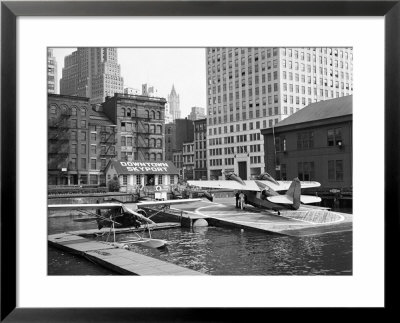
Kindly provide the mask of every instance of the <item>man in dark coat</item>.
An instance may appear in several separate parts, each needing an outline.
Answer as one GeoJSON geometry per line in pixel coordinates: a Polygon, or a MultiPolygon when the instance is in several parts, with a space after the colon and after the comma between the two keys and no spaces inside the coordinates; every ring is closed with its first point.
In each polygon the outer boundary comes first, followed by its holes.
{"type": "Polygon", "coordinates": [[[235,193],[236,203],[236,208],[239,208],[239,193],[237,192],[235,193]]]}

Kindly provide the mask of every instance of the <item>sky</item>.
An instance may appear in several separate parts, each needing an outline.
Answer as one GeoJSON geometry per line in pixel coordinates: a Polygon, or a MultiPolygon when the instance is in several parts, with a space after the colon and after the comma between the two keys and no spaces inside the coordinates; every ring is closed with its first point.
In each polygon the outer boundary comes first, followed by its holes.
{"type": "MultiPolygon", "coordinates": [[[[206,107],[206,67],[205,48],[118,48],[118,62],[121,67],[121,75],[124,80],[124,88],[129,87],[141,90],[142,84],[146,83],[155,87],[158,92],[158,96],[166,98],[171,91],[173,84],[180,99],[181,118],[185,118],[189,114],[192,106],[206,107]]],[[[58,84],[58,88],[64,65],[64,57],[72,53],[77,48],[53,48],[53,54],[57,60],[58,84]]]]}

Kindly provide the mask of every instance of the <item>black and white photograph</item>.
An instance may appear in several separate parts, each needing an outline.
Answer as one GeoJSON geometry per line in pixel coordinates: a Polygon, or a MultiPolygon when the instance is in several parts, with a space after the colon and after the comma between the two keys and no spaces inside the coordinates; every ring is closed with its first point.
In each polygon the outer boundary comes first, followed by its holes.
{"type": "Polygon", "coordinates": [[[47,125],[48,275],[225,276],[353,276],[353,48],[344,46],[320,47],[47,47],[47,125]]]}
{"type": "Polygon", "coordinates": [[[78,1],[39,7],[27,4],[2,6],[2,18],[10,19],[2,50],[2,158],[2,202],[2,258],[2,300],[8,301],[6,312],[18,318],[42,317],[45,322],[91,320],[118,322],[123,316],[126,321],[178,321],[178,317],[231,321],[225,310],[240,309],[385,307],[386,297],[387,267],[386,249],[396,246],[388,240],[395,226],[387,222],[398,190],[389,183],[396,180],[398,164],[392,160],[398,150],[396,85],[398,76],[395,18],[387,19],[384,6],[374,14],[362,7],[337,7],[337,16],[318,8],[312,17],[300,6],[274,12],[267,1],[242,3],[220,1],[207,7],[194,1],[124,2],[96,4],[78,1]],[[202,317],[196,316],[196,309],[205,309],[202,317]]]}

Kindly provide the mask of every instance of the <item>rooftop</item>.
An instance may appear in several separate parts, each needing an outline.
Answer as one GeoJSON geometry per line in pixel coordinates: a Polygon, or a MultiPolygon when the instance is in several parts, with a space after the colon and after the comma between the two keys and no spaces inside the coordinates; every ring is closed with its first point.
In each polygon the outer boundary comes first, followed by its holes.
{"type": "Polygon", "coordinates": [[[142,101],[149,101],[161,103],[166,103],[166,99],[165,98],[142,95],[140,95],[121,93],[114,93],[114,96],[107,96],[105,100],[106,101],[113,99],[128,99],[142,101]]]}
{"type": "Polygon", "coordinates": [[[352,101],[353,95],[341,97],[329,100],[316,102],[309,105],[305,107],[283,120],[278,123],[275,127],[285,126],[295,124],[325,119],[338,117],[348,115],[352,115],[352,101]]]}
{"type": "Polygon", "coordinates": [[[91,111],[90,109],[90,119],[89,123],[92,125],[109,126],[115,126],[115,125],[104,113],[100,111],[96,111],[92,109],[91,111]]]}

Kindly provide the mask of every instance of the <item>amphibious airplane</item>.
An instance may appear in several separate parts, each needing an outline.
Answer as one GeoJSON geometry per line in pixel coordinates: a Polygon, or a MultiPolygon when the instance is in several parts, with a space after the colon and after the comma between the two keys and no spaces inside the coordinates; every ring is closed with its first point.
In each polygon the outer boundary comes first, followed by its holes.
{"type": "MultiPolygon", "coordinates": [[[[267,173],[260,174],[257,180],[243,180],[237,175],[233,173],[225,174],[226,180],[198,181],[188,181],[188,185],[198,186],[204,188],[232,189],[244,193],[245,199],[244,203],[257,207],[262,207],[276,211],[283,209],[291,209],[298,210],[301,204],[317,203],[321,201],[321,198],[315,196],[301,195],[301,188],[319,187],[320,183],[313,181],[300,181],[297,177],[292,181],[277,181],[267,173]],[[286,193],[282,195],[277,192],[286,190],[286,193]]],[[[243,203],[240,203],[241,208],[243,209],[243,203]]]]}
{"type": "Polygon", "coordinates": [[[99,230],[104,227],[110,227],[109,236],[108,234],[107,241],[112,231],[114,236],[114,245],[121,248],[128,248],[130,244],[136,243],[153,248],[159,248],[164,246],[168,243],[164,240],[156,239],[151,239],[150,225],[154,226],[158,225],[148,217],[145,211],[139,207],[150,206],[167,206],[175,204],[186,203],[198,201],[202,199],[180,199],[178,200],[156,201],[144,201],[129,204],[130,208],[122,203],[106,203],[84,204],[58,204],[48,205],[48,210],[76,210],[91,217],[79,220],[77,221],[96,221],[98,225],[99,230]],[[143,226],[144,232],[147,228],[149,235],[148,239],[137,234],[137,239],[116,242],[115,237],[115,228],[139,228],[143,226]],[[96,210],[95,214],[89,210],[96,210]],[[104,214],[101,210],[105,210],[104,214]]]}

